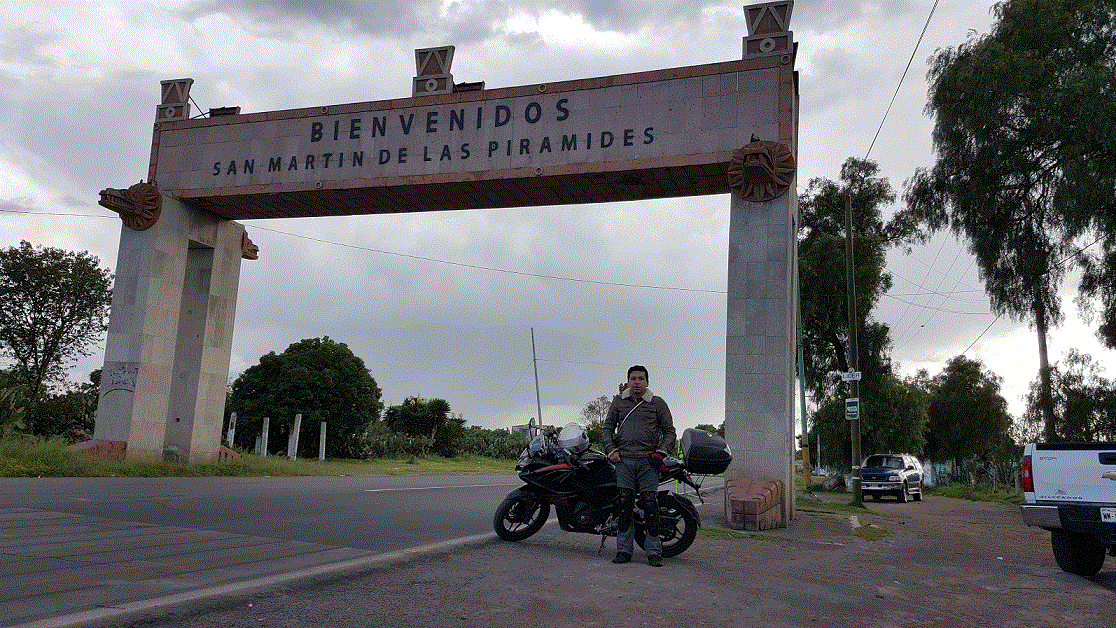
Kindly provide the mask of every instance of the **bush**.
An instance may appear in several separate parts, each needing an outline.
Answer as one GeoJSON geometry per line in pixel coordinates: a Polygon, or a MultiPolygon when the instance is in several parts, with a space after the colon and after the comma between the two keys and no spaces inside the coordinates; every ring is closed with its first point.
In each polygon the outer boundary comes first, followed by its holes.
{"type": "Polygon", "coordinates": [[[470,455],[502,459],[516,459],[528,443],[527,439],[522,433],[513,433],[503,430],[488,430],[477,426],[473,426],[464,431],[461,449],[463,453],[470,455]]]}

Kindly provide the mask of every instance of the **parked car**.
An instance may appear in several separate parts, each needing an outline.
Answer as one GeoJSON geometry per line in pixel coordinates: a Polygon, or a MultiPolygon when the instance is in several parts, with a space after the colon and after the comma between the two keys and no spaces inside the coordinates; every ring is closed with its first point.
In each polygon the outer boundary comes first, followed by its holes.
{"type": "Polygon", "coordinates": [[[911,497],[916,501],[922,501],[923,473],[922,465],[915,456],[905,454],[874,454],[867,457],[861,467],[861,489],[863,495],[871,495],[873,499],[878,500],[884,495],[894,495],[900,503],[905,502],[911,497]]]}

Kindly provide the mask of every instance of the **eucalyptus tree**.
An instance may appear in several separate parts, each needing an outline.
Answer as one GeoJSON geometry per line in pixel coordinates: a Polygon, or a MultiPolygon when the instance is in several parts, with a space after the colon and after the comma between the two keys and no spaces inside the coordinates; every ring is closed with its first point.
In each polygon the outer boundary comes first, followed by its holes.
{"type": "Polygon", "coordinates": [[[934,117],[933,143],[937,158],[933,168],[916,170],[904,193],[910,214],[933,231],[948,227],[969,240],[995,313],[1027,321],[1038,331],[1040,394],[1047,437],[1056,433],[1047,345],[1048,330],[1064,320],[1057,289],[1076,263],[1092,270],[1091,294],[1103,296],[1116,342],[1116,255],[1094,258],[1090,266],[1081,245],[1098,235],[1112,251],[1116,244],[1113,192],[1116,173],[1116,84],[1113,73],[1116,10],[1111,0],[1012,0],[994,5],[997,21],[988,35],[974,36],[956,48],[941,49],[931,58],[929,100],[925,111],[934,117]]]}

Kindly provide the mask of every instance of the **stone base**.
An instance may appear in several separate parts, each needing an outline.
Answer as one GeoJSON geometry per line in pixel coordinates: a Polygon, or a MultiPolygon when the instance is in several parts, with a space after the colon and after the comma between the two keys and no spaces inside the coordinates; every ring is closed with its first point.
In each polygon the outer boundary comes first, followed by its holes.
{"type": "MultiPolygon", "coordinates": [[[[118,461],[124,461],[126,457],[127,442],[121,441],[88,440],[68,446],[66,450],[74,454],[94,457],[118,461]]],[[[215,462],[220,463],[234,462],[242,459],[241,455],[227,447],[222,445],[219,450],[215,462]]],[[[168,451],[164,451],[164,460],[179,461],[174,455],[168,455],[168,451]]]]}
{"type": "Polygon", "coordinates": [[[783,492],[782,482],[773,480],[740,478],[726,478],[725,491],[725,504],[726,520],[731,528],[755,531],[786,527],[787,522],[785,505],[782,498],[783,492]]]}
{"type": "Polygon", "coordinates": [[[67,447],[66,450],[75,454],[120,461],[124,461],[127,446],[127,442],[120,441],[90,440],[74,444],[67,447]]]}
{"type": "Polygon", "coordinates": [[[217,463],[235,462],[240,461],[242,458],[240,454],[223,445],[219,448],[217,463]]]}

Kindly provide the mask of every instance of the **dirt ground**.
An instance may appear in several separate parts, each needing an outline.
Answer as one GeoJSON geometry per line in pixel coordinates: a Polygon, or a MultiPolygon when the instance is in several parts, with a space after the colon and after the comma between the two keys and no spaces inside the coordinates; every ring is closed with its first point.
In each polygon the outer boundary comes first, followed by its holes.
{"type": "MultiPolygon", "coordinates": [[[[495,542],[372,572],[362,576],[225,602],[225,607],[130,625],[172,628],[395,626],[422,627],[471,626],[516,627],[533,626],[626,627],[649,626],[779,627],[973,627],[1082,628],[1112,625],[1116,586],[1116,558],[1110,558],[1097,578],[1086,579],[1060,572],[1053,560],[1047,531],[1022,525],[1017,507],[928,496],[921,503],[868,502],[873,514],[857,517],[861,523],[875,525],[893,534],[873,541],[853,535],[847,513],[799,501],[801,509],[791,527],[748,538],[716,538],[703,532],[689,550],[654,570],[639,552],[631,564],[612,565],[613,540],[598,554],[599,537],[561,532],[554,524],[522,543],[495,542]]],[[[700,508],[705,526],[721,524],[719,498],[700,508]]]]}

